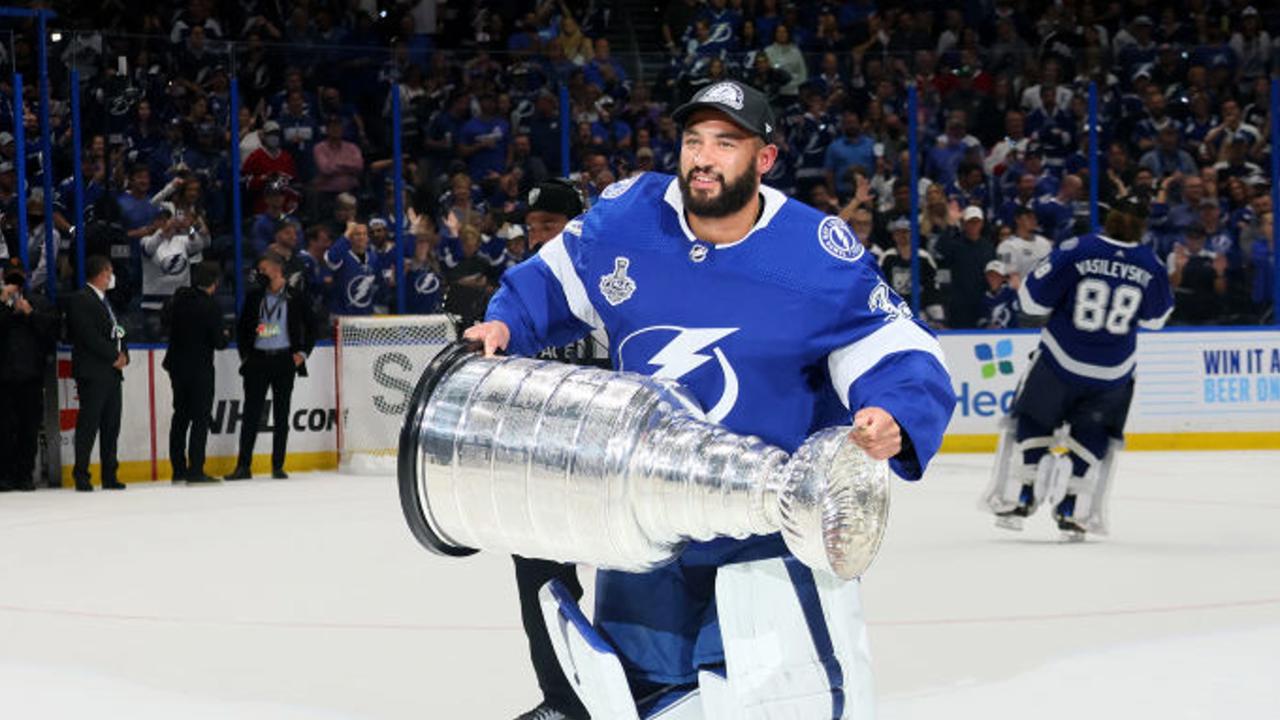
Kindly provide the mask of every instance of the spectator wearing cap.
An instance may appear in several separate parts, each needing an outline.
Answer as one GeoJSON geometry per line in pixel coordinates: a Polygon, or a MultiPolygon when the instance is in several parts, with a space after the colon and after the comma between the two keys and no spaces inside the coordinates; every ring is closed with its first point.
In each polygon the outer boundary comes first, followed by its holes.
{"type": "Polygon", "coordinates": [[[282,147],[282,137],[280,127],[275,121],[268,121],[262,128],[262,146],[252,152],[244,162],[241,173],[247,188],[251,194],[254,213],[260,213],[266,208],[265,191],[268,185],[274,182],[290,183],[298,177],[297,165],[291,154],[282,147]]]}
{"type": "Polygon", "coordinates": [[[877,168],[874,151],[875,142],[873,138],[863,134],[861,118],[857,112],[850,108],[846,108],[840,114],[841,135],[835,138],[827,147],[824,166],[828,186],[834,188],[837,195],[842,199],[853,197],[854,187],[851,170],[860,167],[868,177],[877,168]]]}
{"type": "MultiPolygon", "coordinates": [[[[882,274],[893,289],[905,300],[910,303],[914,297],[911,266],[913,254],[911,243],[909,219],[905,216],[898,216],[888,223],[893,247],[883,252],[879,260],[879,266],[882,274]]],[[[919,280],[921,289],[920,306],[931,325],[935,327],[943,327],[945,316],[938,280],[938,268],[932,255],[922,247],[919,251],[919,280]]]]}
{"type": "Polygon", "coordinates": [[[1173,123],[1167,123],[1158,132],[1155,146],[1144,154],[1139,161],[1139,165],[1148,169],[1159,179],[1175,174],[1190,175],[1198,172],[1197,166],[1191,155],[1180,147],[1180,132],[1173,123]]]}
{"type": "Polygon", "coordinates": [[[982,298],[986,287],[984,276],[986,264],[995,258],[995,248],[986,225],[983,210],[975,206],[969,206],[962,211],[960,228],[947,230],[938,241],[936,248],[942,276],[940,280],[947,288],[947,318],[949,326],[955,328],[975,328],[982,315],[982,298]]]}
{"type": "Polygon", "coordinates": [[[1149,15],[1137,15],[1127,26],[1118,32],[1113,43],[1113,49],[1119,63],[1127,75],[1131,74],[1134,68],[1143,64],[1151,64],[1155,63],[1158,46],[1153,37],[1154,23],[1149,15]]]}
{"type": "Polygon", "coordinates": [[[462,127],[458,140],[458,154],[467,161],[468,170],[472,180],[479,182],[493,175],[499,175],[506,169],[508,162],[508,148],[511,134],[510,121],[497,115],[496,97],[490,93],[480,97],[480,114],[466,122],[462,127]]]}
{"type": "Polygon", "coordinates": [[[59,315],[41,293],[27,293],[25,273],[16,257],[3,264],[3,277],[0,286],[0,373],[0,465],[0,492],[12,490],[29,491],[35,489],[33,474],[35,469],[38,437],[44,405],[44,371],[54,351],[59,329],[59,315]]]}
{"type": "Polygon", "coordinates": [[[1229,41],[1230,48],[1236,56],[1242,81],[1248,82],[1265,75],[1273,52],[1271,36],[1261,25],[1260,14],[1256,7],[1249,5],[1240,11],[1238,31],[1234,32],[1229,41]]]}
{"type": "Polygon", "coordinates": [[[1005,263],[998,259],[987,263],[984,269],[984,278],[986,282],[986,289],[983,295],[982,305],[983,311],[977,327],[987,329],[1006,329],[1018,327],[1018,317],[1021,309],[1016,290],[1010,281],[1010,273],[1005,263]]]}
{"type": "Polygon", "coordinates": [[[327,118],[325,128],[325,139],[314,146],[313,155],[316,173],[313,183],[313,188],[318,195],[322,212],[329,209],[339,193],[352,192],[358,188],[366,164],[359,146],[343,138],[343,122],[340,116],[332,115],[327,118]]]}
{"type": "Polygon", "coordinates": [[[1053,248],[1053,243],[1047,238],[1037,233],[1037,220],[1034,210],[1029,207],[1018,207],[1013,213],[1014,221],[1011,227],[1011,234],[997,245],[996,254],[1003,266],[1004,273],[1016,291],[1020,285],[1021,281],[1041,259],[1049,255],[1053,248]]]}
{"type": "Polygon", "coordinates": [[[1175,245],[1166,262],[1175,298],[1174,320],[1181,324],[1214,324],[1222,318],[1228,291],[1228,261],[1225,255],[1215,253],[1206,247],[1205,229],[1198,222],[1187,227],[1184,240],[1175,245]]]}

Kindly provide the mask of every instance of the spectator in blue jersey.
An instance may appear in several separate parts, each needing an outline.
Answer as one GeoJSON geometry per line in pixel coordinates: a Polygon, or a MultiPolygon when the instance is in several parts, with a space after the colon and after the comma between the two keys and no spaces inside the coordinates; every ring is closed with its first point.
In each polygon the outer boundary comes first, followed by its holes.
{"type": "Polygon", "coordinates": [[[1150,210],[1149,227],[1155,239],[1154,246],[1157,256],[1162,257],[1170,251],[1175,243],[1180,242],[1187,228],[1198,221],[1201,202],[1205,199],[1204,182],[1198,175],[1183,177],[1179,175],[1170,175],[1161,181],[1150,210]]]}
{"type": "Polygon", "coordinates": [[[628,79],[627,73],[619,61],[612,57],[609,40],[602,37],[594,40],[594,57],[583,68],[584,77],[586,81],[595,85],[605,92],[611,94],[623,92],[628,79]]]}
{"type": "MultiPolygon", "coordinates": [[[[768,139],[775,123],[766,96],[737,82],[709,86],[672,114],[683,127],[679,176],[648,173],[610,187],[586,215],[571,223],[534,258],[507,272],[482,324],[465,331],[491,354],[500,349],[525,356],[602,331],[610,340],[613,367],[679,381],[707,411],[707,418],[734,432],[755,434],[790,451],[815,430],[852,421],[856,429],[845,436],[871,458],[884,459],[904,478],[920,477],[954,408],[955,396],[935,341],[877,274],[863,248],[838,218],[826,217],[760,183],[777,155],[768,139]],[[661,360],[692,343],[723,360],[670,365],[661,360]],[[697,287],[698,302],[669,302],[690,287],[697,287]]],[[[575,626],[584,641],[613,646],[635,699],[678,702],[697,688],[700,668],[722,667],[735,652],[724,603],[743,602],[746,616],[763,617],[775,611],[768,594],[794,599],[796,591],[815,597],[854,632],[814,630],[830,640],[827,658],[841,657],[841,677],[805,688],[797,677],[828,677],[806,633],[776,632],[774,650],[759,656],[748,678],[769,678],[761,696],[775,716],[842,715],[841,702],[848,697],[852,716],[874,712],[869,661],[859,639],[862,624],[853,600],[856,584],[825,590],[795,564],[776,536],[691,543],[674,562],[646,573],[598,572],[593,630],[575,626]],[[760,563],[759,583],[717,598],[713,575],[733,562],[760,563]]],[[[593,717],[610,717],[608,709],[588,706],[593,717]]],[[[739,671],[728,661],[730,684],[739,671]]],[[[818,617],[809,627],[827,625],[818,617]]]]}
{"type": "Polygon", "coordinates": [[[491,92],[479,97],[480,114],[463,124],[458,137],[458,154],[466,160],[471,178],[477,182],[502,173],[507,165],[511,129],[509,121],[497,115],[497,99],[491,92]]]}
{"type": "Polygon", "coordinates": [[[406,312],[412,314],[434,314],[442,311],[445,292],[445,273],[436,253],[439,241],[439,235],[429,215],[418,215],[414,211],[412,223],[412,234],[415,244],[412,256],[406,259],[405,276],[406,312]]]}
{"type": "Polygon", "coordinates": [[[875,171],[876,165],[874,150],[875,142],[873,138],[863,134],[861,119],[856,110],[846,109],[840,115],[841,135],[833,140],[827,148],[825,158],[826,177],[828,186],[834,188],[841,200],[853,197],[854,185],[850,170],[859,166],[868,175],[875,171]]]}
{"type": "Polygon", "coordinates": [[[986,225],[983,210],[975,206],[968,206],[962,211],[960,227],[950,229],[943,234],[936,244],[937,259],[941,268],[947,271],[949,277],[947,309],[947,321],[950,328],[975,328],[982,314],[982,298],[986,288],[984,276],[986,264],[995,258],[995,249],[990,230],[986,225]]]}
{"type": "Polygon", "coordinates": [[[367,225],[361,223],[351,222],[344,233],[325,254],[325,263],[333,278],[331,298],[331,308],[334,315],[368,315],[373,313],[373,303],[381,288],[382,259],[371,246],[367,225]]]}
{"type": "Polygon", "coordinates": [[[990,209],[990,190],[981,164],[975,161],[965,160],[958,166],[955,180],[945,186],[945,191],[949,199],[955,201],[962,207],[975,206],[983,209],[985,214],[990,209]]]}
{"type": "Polygon", "coordinates": [[[1075,234],[1075,219],[1077,206],[1083,186],[1081,179],[1076,175],[1068,174],[1062,180],[1057,192],[1053,195],[1040,198],[1035,205],[1035,213],[1039,224],[1046,237],[1057,243],[1075,234]]]}
{"type": "Polygon", "coordinates": [[[984,274],[987,285],[987,289],[983,296],[983,313],[978,323],[978,328],[989,329],[1006,329],[1018,327],[1018,316],[1021,311],[1016,290],[1010,286],[1007,266],[1000,260],[993,260],[987,263],[984,274]]]}
{"type": "Polygon", "coordinates": [[[1244,238],[1248,248],[1248,266],[1250,281],[1249,291],[1250,309],[1260,322],[1265,322],[1268,316],[1274,319],[1274,289],[1277,283],[1274,260],[1276,249],[1273,231],[1274,213],[1266,212],[1260,216],[1256,229],[1251,229],[1244,238]]]}
{"type": "Polygon", "coordinates": [[[267,247],[271,243],[279,221],[286,220],[301,226],[297,218],[284,211],[285,199],[284,184],[280,182],[272,182],[263,189],[264,211],[255,215],[249,232],[249,249],[254,257],[259,256],[265,252],[267,247]]]}

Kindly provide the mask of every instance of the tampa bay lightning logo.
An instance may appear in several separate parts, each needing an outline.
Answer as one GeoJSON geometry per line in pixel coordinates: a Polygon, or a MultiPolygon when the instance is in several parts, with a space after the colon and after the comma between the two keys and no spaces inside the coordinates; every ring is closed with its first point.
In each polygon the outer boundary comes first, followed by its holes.
{"type": "Polygon", "coordinates": [[[429,295],[438,292],[441,286],[441,282],[438,276],[430,272],[426,272],[416,279],[414,286],[415,292],[420,295],[429,295]]]}
{"type": "Polygon", "coordinates": [[[710,406],[705,418],[713,422],[721,422],[733,409],[739,396],[739,380],[736,372],[720,345],[723,340],[737,332],[740,328],[688,328],[671,325],[656,325],[633,332],[622,340],[617,349],[618,369],[642,373],[656,378],[677,381],[691,390],[704,406],[710,406]]]}
{"type": "Polygon", "coordinates": [[[855,262],[861,258],[866,250],[854,235],[852,231],[844,221],[834,216],[827,216],[819,225],[817,234],[820,245],[829,254],[841,260],[849,262],[855,262]]]}
{"type": "Polygon", "coordinates": [[[353,278],[348,282],[346,290],[348,302],[352,307],[362,308],[370,306],[373,300],[375,275],[369,274],[362,274],[353,278]]]}
{"type": "Polygon", "coordinates": [[[156,259],[163,273],[167,275],[178,275],[186,271],[189,266],[189,260],[184,252],[175,252],[156,259]]]}

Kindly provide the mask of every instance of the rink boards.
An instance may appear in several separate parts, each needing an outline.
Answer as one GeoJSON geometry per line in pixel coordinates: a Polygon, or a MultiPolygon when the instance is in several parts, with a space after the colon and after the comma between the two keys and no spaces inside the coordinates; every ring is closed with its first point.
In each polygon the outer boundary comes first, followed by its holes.
{"type": "MultiPolygon", "coordinates": [[[[1136,394],[1126,430],[1128,448],[1142,450],[1195,449],[1280,449],[1280,330],[1169,330],[1139,335],[1136,394]]],[[[942,449],[951,452],[991,452],[995,449],[997,423],[1011,405],[1017,385],[1038,342],[1038,331],[950,332],[940,336],[959,402],[942,449]]],[[[168,376],[161,366],[165,348],[140,346],[131,351],[132,363],[125,369],[124,414],[119,446],[120,478],[129,481],[169,479],[168,437],[172,395],[168,376]]],[[[297,378],[290,411],[289,471],[336,468],[336,402],[333,346],[318,346],[308,360],[309,378],[297,378]]],[[[237,352],[225,349],[215,356],[217,375],[206,470],[212,473],[228,472],[234,463],[243,404],[237,352]]],[[[431,348],[363,347],[360,362],[384,371],[370,384],[371,407],[401,407],[431,355],[431,348]],[[397,354],[396,363],[377,363],[383,352],[397,354]]],[[[63,483],[69,484],[77,400],[67,351],[58,354],[58,393],[63,483]]],[[[257,473],[269,469],[270,429],[265,427],[259,434],[254,462],[257,473]]]]}

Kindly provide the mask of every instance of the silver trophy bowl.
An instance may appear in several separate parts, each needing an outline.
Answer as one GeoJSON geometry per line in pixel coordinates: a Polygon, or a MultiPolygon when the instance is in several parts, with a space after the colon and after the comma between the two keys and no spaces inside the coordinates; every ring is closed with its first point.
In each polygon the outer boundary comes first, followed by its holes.
{"type": "Polygon", "coordinates": [[[790,551],[808,566],[848,580],[860,576],[874,559],[884,535],[889,504],[888,463],[871,460],[847,438],[850,427],[831,427],[813,435],[791,456],[753,436],[738,435],[702,419],[696,401],[676,383],[646,376],[516,357],[482,357],[474,344],[459,342],[435,356],[418,383],[400,437],[398,476],[402,508],[412,533],[429,551],[459,557],[482,549],[634,572],[651,570],[674,559],[688,541],[781,533],[790,551]]]}

